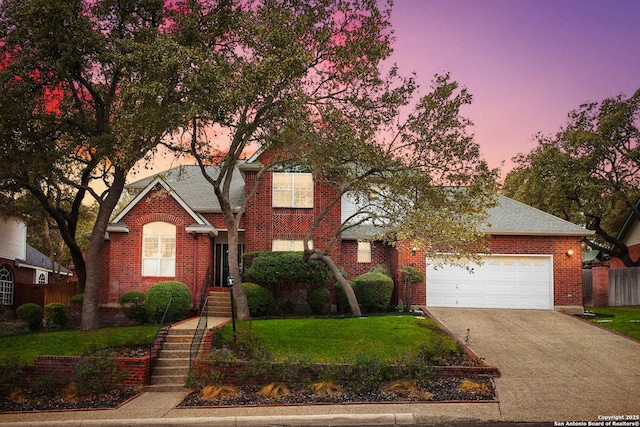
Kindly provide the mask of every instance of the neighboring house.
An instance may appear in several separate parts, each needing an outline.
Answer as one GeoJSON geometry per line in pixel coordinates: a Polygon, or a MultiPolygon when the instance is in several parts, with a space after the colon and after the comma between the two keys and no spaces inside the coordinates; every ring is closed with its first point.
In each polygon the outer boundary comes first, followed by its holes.
{"type": "MultiPolygon", "coordinates": [[[[629,249],[629,254],[632,260],[636,260],[640,258],[640,222],[636,214],[631,210],[617,236],[617,239],[622,241],[629,249]]],[[[621,259],[615,257],[611,257],[610,264],[610,268],[625,268],[625,266],[621,259]]],[[[635,205],[640,206],[640,199],[635,205]]]]}
{"type": "MultiPolygon", "coordinates": [[[[350,278],[361,274],[380,264],[386,265],[396,281],[396,295],[404,296],[404,290],[397,280],[399,269],[410,264],[426,273],[426,282],[412,289],[412,304],[421,306],[488,307],[582,310],[581,239],[592,232],[500,195],[499,206],[491,210],[487,232],[490,236],[491,253],[482,266],[473,266],[474,274],[457,267],[433,268],[424,253],[372,241],[359,229],[343,234],[330,253],[336,264],[345,268],[350,278]]],[[[228,273],[226,229],[217,200],[210,185],[202,176],[198,166],[181,166],[128,185],[127,189],[137,195],[109,225],[102,257],[103,269],[100,301],[103,306],[117,306],[120,295],[129,290],[145,290],[154,283],[166,280],[178,280],[188,285],[193,293],[193,306],[200,306],[203,286],[222,287],[228,273]]],[[[247,206],[240,229],[239,252],[301,250],[303,238],[312,222],[337,192],[325,182],[316,182],[310,173],[293,167],[265,174],[256,193],[247,206]]],[[[343,197],[343,202],[334,206],[313,236],[313,245],[322,248],[349,210],[349,201],[343,197]]],[[[241,166],[234,175],[231,191],[232,206],[239,206],[256,179],[257,169],[250,162],[241,166]]],[[[215,167],[208,170],[215,175],[215,167]]]]}
{"type": "Polygon", "coordinates": [[[26,224],[16,219],[0,217],[0,302],[5,306],[15,307],[14,295],[19,291],[15,286],[38,285],[45,285],[51,282],[55,274],[66,276],[72,275],[69,270],[54,263],[48,257],[26,243],[26,224]]]}

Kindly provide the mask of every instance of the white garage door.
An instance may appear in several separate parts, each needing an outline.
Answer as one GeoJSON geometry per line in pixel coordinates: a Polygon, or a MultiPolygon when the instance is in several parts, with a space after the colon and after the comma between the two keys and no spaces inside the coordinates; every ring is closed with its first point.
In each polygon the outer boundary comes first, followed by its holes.
{"type": "Polygon", "coordinates": [[[427,290],[427,305],[433,307],[505,308],[526,309],[553,309],[553,293],[552,256],[512,255],[493,255],[484,258],[483,265],[472,264],[473,271],[471,274],[465,267],[449,266],[433,267],[427,258],[426,284],[427,290]]]}

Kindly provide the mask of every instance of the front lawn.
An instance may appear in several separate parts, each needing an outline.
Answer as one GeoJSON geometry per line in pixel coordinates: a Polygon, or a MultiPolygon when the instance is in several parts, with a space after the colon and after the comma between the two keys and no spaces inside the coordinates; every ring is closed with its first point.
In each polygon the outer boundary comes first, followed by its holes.
{"type": "MultiPolygon", "coordinates": [[[[307,318],[260,320],[238,322],[237,329],[241,340],[243,334],[248,334],[258,340],[271,356],[277,360],[285,360],[294,358],[311,362],[346,362],[355,360],[358,356],[364,354],[382,359],[393,359],[404,355],[415,354],[422,343],[435,343],[443,349],[454,351],[458,349],[458,343],[444,332],[430,318],[410,316],[395,316],[380,316],[345,318],[307,318]]],[[[231,327],[229,323],[225,327],[227,334],[231,327]]]]}
{"type": "Polygon", "coordinates": [[[34,332],[26,334],[4,336],[0,338],[0,361],[8,357],[18,355],[20,363],[33,364],[35,355],[59,355],[76,356],[104,348],[130,346],[151,346],[158,330],[158,325],[142,325],[144,326],[114,327],[103,328],[93,331],[68,330],[44,332],[34,332]]]}
{"type": "Polygon", "coordinates": [[[636,339],[640,341],[640,307],[636,306],[637,307],[617,307],[595,308],[588,308],[588,310],[597,314],[606,316],[608,317],[597,317],[590,320],[604,327],[621,333],[636,339]]]}

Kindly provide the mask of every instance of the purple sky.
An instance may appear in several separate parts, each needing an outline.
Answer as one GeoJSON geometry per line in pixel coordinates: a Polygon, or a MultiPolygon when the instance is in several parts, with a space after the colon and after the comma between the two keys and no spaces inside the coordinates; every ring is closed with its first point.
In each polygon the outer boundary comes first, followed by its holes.
{"type": "Polygon", "coordinates": [[[567,114],[581,104],[623,94],[630,97],[640,86],[640,0],[396,0],[392,14],[392,22],[396,39],[392,60],[398,64],[403,75],[416,71],[422,94],[427,92],[434,74],[447,72],[474,96],[473,104],[461,112],[475,123],[475,134],[483,155],[492,167],[499,167],[504,160],[503,175],[512,167],[511,158],[521,152],[528,152],[535,146],[534,135],[539,132],[545,135],[555,134],[566,122],[567,114]]]}

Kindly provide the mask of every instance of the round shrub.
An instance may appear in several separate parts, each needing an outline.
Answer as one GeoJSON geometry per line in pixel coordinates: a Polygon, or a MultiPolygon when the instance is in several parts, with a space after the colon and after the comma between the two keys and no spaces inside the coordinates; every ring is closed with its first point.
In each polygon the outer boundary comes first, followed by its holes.
{"type": "Polygon", "coordinates": [[[353,280],[354,289],[357,299],[362,311],[366,313],[381,312],[385,311],[389,306],[394,286],[393,280],[389,277],[382,273],[376,272],[370,272],[358,277],[353,280]]]}
{"type": "Polygon", "coordinates": [[[243,283],[242,286],[244,292],[247,298],[250,314],[257,317],[267,315],[272,313],[275,306],[275,299],[271,291],[255,283],[243,283]]]}
{"type": "Polygon", "coordinates": [[[68,327],[68,320],[66,307],[63,303],[53,302],[45,305],[44,310],[46,317],[52,322],[62,328],[68,327]]]}
{"type": "Polygon", "coordinates": [[[71,303],[74,304],[82,304],[84,295],[82,294],[77,294],[71,297],[71,303]]]}
{"type": "Polygon", "coordinates": [[[307,302],[309,305],[312,313],[318,315],[324,315],[330,313],[331,295],[329,289],[325,288],[315,288],[308,291],[307,296],[307,302]]]}
{"type": "Polygon", "coordinates": [[[34,331],[42,329],[43,312],[43,308],[38,305],[34,303],[28,303],[22,305],[16,309],[16,314],[19,319],[26,322],[30,330],[34,331]]]}
{"type": "Polygon", "coordinates": [[[192,296],[191,292],[185,284],[174,281],[169,281],[165,282],[160,282],[150,287],[145,294],[145,299],[144,303],[149,319],[156,323],[161,321],[170,300],[173,298],[165,321],[172,321],[184,319],[188,313],[191,307],[192,296]]]}
{"type": "Polygon", "coordinates": [[[147,312],[144,304],[145,300],[145,294],[140,291],[128,291],[121,295],[119,302],[122,312],[127,319],[135,321],[141,324],[147,322],[147,312]]]}

